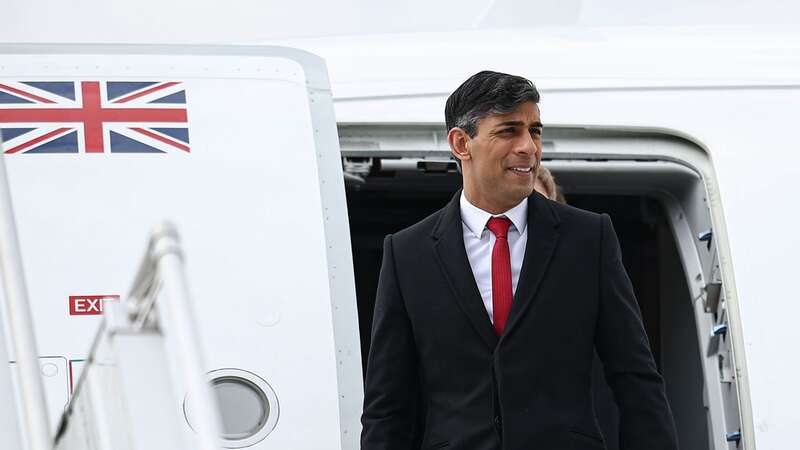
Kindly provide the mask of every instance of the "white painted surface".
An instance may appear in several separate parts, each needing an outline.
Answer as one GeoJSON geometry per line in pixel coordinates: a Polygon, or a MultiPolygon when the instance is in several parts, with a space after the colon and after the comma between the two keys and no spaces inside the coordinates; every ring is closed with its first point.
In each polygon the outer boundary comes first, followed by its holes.
{"type": "Polygon", "coordinates": [[[578,26],[582,27],[613,26],[782,25],[798,24],[800,5],[788,0],[673,0],[665,2],[644,2],[633,0],[570,0],[555,2],[544,0],[453,0],[386,2],[367,0],[309,1],[287,2],[275,0],[230,0],[223,3],[212,0],[138,0],[134,2],[119,0],[82,0],[78,3],[55,0],[6,0],[3,5],[4,26],[0,30],[0,42],[209,43],[249,42],[290,37],[457,31],[500,28],[539,29],[556,26],[578,26]]]}
{"type": "MultiPolygon", "coordinates": [[[[334,133],[323,141],[314,137],[322,109],[333,128],[331,101],[308,96],[325,88],[324,66],[312,57],[278,50],[255,50],[248,55],[226,56],[217,47],[216,54],[165,54],[150,56],[91,53],[84,55],[5,55],[1,78],[8,80],[177,80],[186,83],[191,153],[151,154],[106,154],[14,155],[8,158],[12,195],[19,206],[17,215],[41,353],[84,358],[97,328],[99,316],[68,316],[69,295],[126,294],[144,250],[149,229],[163,220],[171,220],[180,232],[186,256],[188,279],[209,370],[240,367],[268,380],[281,402],[280,420],[268,439],[250,448],[332,449],[341,447],[340,423],[357,424],[358,416],[352,411],[341,419],[339,384],[354,386],[349,391],[360,391],[360,357],[337,361],[333,303],[353,302],[352,263],[338,270],[346,285],[334,295],[329,280],[329,244],[337,243],[337,251],[349,250],[346,226],[328,230],[321,200],[320,153],[339,153],[334,133]],[[337,373],[352,374],[342,381],[337,373]]],[[[349,334],[338,337],[342,346],[358,355],[356,317],[353,313],[350,324],[337,325],[349,334]]],[[[343,186],[339,167],[338,191],[343,203],[343,186]]]]}

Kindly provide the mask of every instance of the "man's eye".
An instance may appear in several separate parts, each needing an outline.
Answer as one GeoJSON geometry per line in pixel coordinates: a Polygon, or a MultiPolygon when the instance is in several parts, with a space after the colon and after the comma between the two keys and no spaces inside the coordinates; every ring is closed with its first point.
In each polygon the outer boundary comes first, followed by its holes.
{"type": "Polygon", "coordinates": [[[501,133],[506,134],[510,134],[514,132],[515,131],[514,128],[508,128],[501,130],[501,133]]]}
{"type": "Polygon", "coordinates": [[[540,128],[533,128],[529,130],[532,135],[541,135],[542,133],[542,129],[540,128]]]}

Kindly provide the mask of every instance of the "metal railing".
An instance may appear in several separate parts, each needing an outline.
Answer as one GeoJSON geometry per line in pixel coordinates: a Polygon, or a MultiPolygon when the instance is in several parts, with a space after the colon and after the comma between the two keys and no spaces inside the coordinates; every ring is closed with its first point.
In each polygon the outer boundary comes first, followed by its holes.
{"type": "Polygon", "coordinates": [[[192,399],[193,413],[193,428],[197,434],[199,448],[203,450],[218,450],[221,423],[217,405],[207,378],[198,334],[184,267],[183,254],[176,229],[170,223],[165,223],[152,232],[147,251],[135,279],[127,300],[130,311],[130,320],[134,331],[152,327],[167,331],[173,342],[177,354],[181,356],[178,366],[187,390],[187,397],[192,399]],[[163,293],[167,301],[155,301],[163,293]]]}
{"type": "Polygon", "coordinates": [[[153,231],[129,293],[121,301],[108,304],[104,309],[104,320],[93,345],[87,364],[77,384],[68,411],[63,420],[56,444],[58,450],[81,450],[88,447],[105,449],[146,450],[165,448],[172,450],[217,450],[220,446],[220,424],[218,408],[207,377],[200,347],[178,233],[171,224],[163,224],[153,231]],[[191,432],[179,408],[181,402],[191,398],[192,411],[191,432]]]}
{"type": "MultiPolygon", "coordinates": [[[[18,406],[22,423],[14,433],[15,422],[11,408],[7,408],[3,416],[4,423],[0,424],[10,439],[20,441],[14,445],[4,442],[3,448],[22,448],[20,433],[24,431],[29,450],[51,450],[53,445],[43,387],[41,377],[33,325],[12,203],[5,164],[4,156],[0,155],[0,271],[2,275],[4,294],[3,312],[6,318],[5,322],[10,328],[8,334],[17,364],[20,399],[18,406]]],[[[7,386],[0,386],[0,394],[7,395],[13,390],[7,388],[10,382],[5,375],[11,371],[1,370],[0,382],[7,386]]],[[[7,364],[5,334],[0,322],[0,345],[4,348],[0,352],[3,363],[7,364]]]]}

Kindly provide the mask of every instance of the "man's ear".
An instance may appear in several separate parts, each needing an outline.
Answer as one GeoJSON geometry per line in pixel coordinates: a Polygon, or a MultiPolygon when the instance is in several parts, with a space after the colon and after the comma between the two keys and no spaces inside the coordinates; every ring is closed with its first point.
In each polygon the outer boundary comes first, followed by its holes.
{"type": "Polygon", "coordinates": [[[463,163],[463,162],[471,159],[471,155],[469,145],[470,138],[466,131],[457,127],[449,129],[448,136],[448,141],[452,154],[463,163]]]}

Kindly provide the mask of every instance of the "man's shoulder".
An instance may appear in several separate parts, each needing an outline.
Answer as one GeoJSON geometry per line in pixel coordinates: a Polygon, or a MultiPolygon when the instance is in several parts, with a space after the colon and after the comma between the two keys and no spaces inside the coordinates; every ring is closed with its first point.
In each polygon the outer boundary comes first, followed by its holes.
{"type": "Polygon", "coordinates": [[[392,234],[394,239],[402,241],[416,240],[431,235],[439,222],[446,208],[442,208],[415,223],[392,234]]]}
{"type": "Polygon", "coordinates": [[[559,227],[562,233],[598,236],[601,231],[601,225],[603,218],[603,214],[586,210],[573,206],[559,203],[547,200],[554,214],[558,217],[559,227]]]}
{"type": "Polygon", "coordinates": [[[554,211],[562,222],[571,222],[576,221],[580,223],[591,222],[595,222],[601,219],[602,214],[586,210],[570,205],[550,201],[550,204],[554,211]]]}

